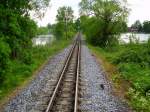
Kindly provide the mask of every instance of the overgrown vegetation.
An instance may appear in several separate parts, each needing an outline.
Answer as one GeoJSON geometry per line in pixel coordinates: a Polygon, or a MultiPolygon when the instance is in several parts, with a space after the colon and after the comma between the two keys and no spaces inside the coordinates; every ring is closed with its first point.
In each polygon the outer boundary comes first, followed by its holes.
{"type": "MultiPolygon", "coordinates": [[[[126,97],[128,98],[130,104],[133,108],[135,110],[138,112],[142,112],[141,111],[145,112],[149,112],[150,110],[150,95],[150,69],[149,71],[150,65],[150,41],[147,42],[149,43],[141,44],[136,44],[132,43],[124,45],[119,45],[114,47],[112,51],[112,49],[96,47],[90,47],[95,50],[105,57],[108,61],[117,67],[121,77],[125,80],[128,81],[131,87],[129,88],[128,89],[128,93],[126,97]]],[[[116,77],[118,77],[117,75],[116,77]]]]}
{"type": "MultiPolygon", "coordinates": [[[[0,99],[11,89],[21,83],[24,79],[24,78],[29,76],[35,67],[32,65],[36,65],[33,59],[34,58],[34,54],[32,50],[32,41],[31,43],[32,38],[36,35],[38,29],[36,24],[30,17],[30,11],[34,11],[35,16],[40,16],[48,5],[49,4],[49,0],[29,0],[31,1],[24,0],[18,1],[20,0],[12,0],[14,1],[6,0],[1,0],[0,7],[0,99]],[[38,9],[40,8],[41,10],[38,9]]],[[[36,61],[38,61],[37,57],[36,59],[35,57],[36,61]]]]}
{"type": "Polygon", "coordinates": [[[9,0],[1,0],[0,7],[0,85],[2,85],[6,78],[6,73],[10,71],[12,65],[11,64],[12,61],[17,60],[25,64],[31,64],[32,60],[30,54],[31,54],[32,42],[31,43],[32,38],[36,35],[37,31],[37,26],[35,22],[31,19],[30,18],[30,11],[34,11],[37,16],[39,16],[43,13],[40,11],[42,11],[48,6],[49,2],[49,0],[29,0],[31,1],[23,0],[20,1],[16,0],[11,1],[9,0]],[[41,10],[38,9],[40,8],[41,10]]]}

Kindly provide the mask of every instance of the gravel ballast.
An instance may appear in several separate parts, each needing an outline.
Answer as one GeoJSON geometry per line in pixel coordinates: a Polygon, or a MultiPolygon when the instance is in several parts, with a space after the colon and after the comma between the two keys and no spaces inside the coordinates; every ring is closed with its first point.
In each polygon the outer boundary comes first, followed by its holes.
{"type": "Polygon", "coordinates": [[[130,111],[128,108],[127,104],[119,99],[119,98],[113,95],[112,94],[112,90],[111,83],[106,79],[104,70],[103,70],[101,65],[97,62],[94,56],[93,57],[89,50],[85,45],[82,45],[81,54],[81,80],[82,80],[81,84],[81,88],[80,107],[81,112],[128,112],[130,111]]]}
{"type": "Polygon", "coordinates": [[[45,109],[47,105],[46,105],[49,100],[49,96],[52,94],[52,90],[53,90],[59,76],[59,72],[62,70],[65,60],[68,55],[69,51],[71,47],[70,45],[69,47],[64,50],[57,55],[50,59],[43,69],[38,73],[36,78],[31,81],[31,83],[20,93],[13,99],[12,99],[4,109],[4,112],[40,112],[44,110],[46,110],[45,109]]]}

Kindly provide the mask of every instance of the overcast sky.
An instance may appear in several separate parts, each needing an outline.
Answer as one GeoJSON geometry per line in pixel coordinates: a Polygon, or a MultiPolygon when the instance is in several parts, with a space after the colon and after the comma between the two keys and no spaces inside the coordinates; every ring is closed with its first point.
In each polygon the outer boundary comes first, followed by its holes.
{"type": "MultiPolygon", "coordinates": [[[[56,18],[55,18],[57,13],[57,9],[62,6],[71,6],[74,11],[74,14],[77,18],[78,16],[78,9],[79,11],[78,3],[82,0],[51,0],[50,7],[47,11],[44,18],[41,20],[39,20],[37,21],[39,26],[45,26],[49,23],[55,23],[56,18]]],[[[128,2],[129,6],[127,6],[131,9],[130,14],[128,20],[128,24],[130,25],[135,22],[133,21],[140,20],[142,23],[145,20],[150,20],[150,0],[128,0],[128,2]]]]}

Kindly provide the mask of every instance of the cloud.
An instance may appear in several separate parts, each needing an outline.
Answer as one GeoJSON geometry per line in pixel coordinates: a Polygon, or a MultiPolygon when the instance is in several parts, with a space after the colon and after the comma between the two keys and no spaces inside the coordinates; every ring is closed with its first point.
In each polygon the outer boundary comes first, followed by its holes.
{"type": "Polygon", "coordinates": [[[133,24],[136,20],[140,20],[142,22],[146,20],[150,20],[150,12],[149,14],[150,8],[150,0],[128,0],[128,3],[131,5],[129,7],[131,8],[131,12],[130,13],[128,21],[129,19],[129,25],[133,24]]]}

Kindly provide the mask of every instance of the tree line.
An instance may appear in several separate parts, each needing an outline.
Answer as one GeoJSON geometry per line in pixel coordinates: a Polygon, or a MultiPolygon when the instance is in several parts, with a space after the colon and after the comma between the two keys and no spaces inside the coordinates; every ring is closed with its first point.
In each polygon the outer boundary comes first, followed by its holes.
{"type": "Polygon", "coordinates": [[[131,25],[131,28],[136,29],[136,31],[140,33],[140,32],[143,33],[150,33],[150,21],[145,21],[142,23],[138,20],[136,21],[135,22],[135,23],[131,25]]]}

